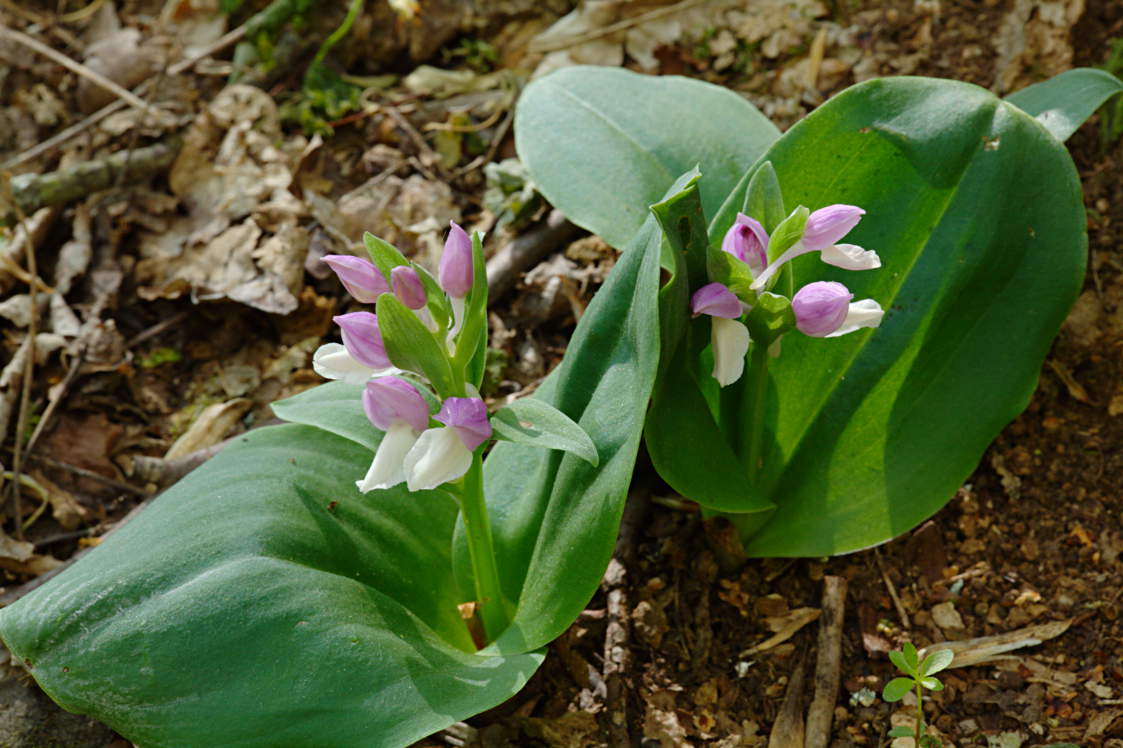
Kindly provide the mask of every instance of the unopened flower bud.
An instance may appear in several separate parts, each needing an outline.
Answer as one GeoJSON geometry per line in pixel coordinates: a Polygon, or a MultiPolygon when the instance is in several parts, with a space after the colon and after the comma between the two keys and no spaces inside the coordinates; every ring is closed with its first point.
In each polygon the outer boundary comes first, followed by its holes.
{"type": "Polygon", "coordinates": [[[347,351],[356,361],[375,370],[388,368],[392,366],[386,352],[375,314],[367,312],[356,312],[332,317],[340,327],[344,345],[347,351]]]}
{"type": "Polygon", "coordinates": [[[858,206],[835,204],[814,211],[808,218],[801,240],[805,249],[809,251],[817,251],[833,245],[856,226],[866,211],[858,206]]]}
{"type": "Polygon", "coordinates": [[[380,430],[387,431],[394,422],[406,422],[414,431],[419,433],[427,427],[429,419],[429,406],[415,387],[402,378],[394,376],[384,376],[367,382],[362,397],[363,407],[370,421],[380,430]]]}
{"type": "Polygon", "coordinates": [[[450,397],[445,399],[441,409],[435,419],[456,431],[461,440],[469,450],[474,450],[482,443],[491,437],[492,431],[488,418],[486,406],[480,397],[450,397]]]}
{"type": "Polygon", "coordinates": [[[694,293],[691,300],[691,312],[696,316],[701,314],[730,319],[739,318],[743,313],[743,308],[740,300],[726,286],[719,282],[715,282],[704,286],[694,293]]]}
{"type": "Polygon", "coordinates": [[[821,281],[808,284],[799,290],[792,299],[791,304],[798,329],[805,334],[814,337],[825,337],[836,331],[845,321],[851,300],[853,296],[843,284],[835,282],[821,281]]]}
{"type": "Polygon", "coordinates": [[[390,288],[382,274],[370,261],[350,255],[327,255],[322,258],[324,262],[330,266],[350,295],[361,303],[374,303],[381,294],[389,292],[390,288]]]}
{"type": "Polygon", "coordinates": [[[439,265],[438,278],[441,288],[452,298],[465,298],[473,286],[473,266],[472,243],[466,232],[454,222],[450,222],[450,230],[439,265]]]}
{"type": "Polygon", "coordinates": [[[413,310],[424,308],[427,300],[425,290],[415,269],[407,266],[397,266],[391,272],[391,278],[394,294],[405,306],[413,310]]]}

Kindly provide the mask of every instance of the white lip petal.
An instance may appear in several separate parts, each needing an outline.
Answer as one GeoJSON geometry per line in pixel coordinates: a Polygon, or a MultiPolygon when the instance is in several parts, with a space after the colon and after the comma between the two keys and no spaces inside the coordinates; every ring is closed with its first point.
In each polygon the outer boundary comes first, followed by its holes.
{"type": "Polygon", "coordinates": [[[404,469],[408,490],[413,491],[432,489],[444,483],[457,479],[467,472],[472,463],[472,453],[463,443],[454,428],[446,427],[431,428],[422,433],[404,459],[404,469]]]}
{"type": "Polygon", "coordinates": [[[392,367],[384,369],[373,369],[355,360],[347,351],[344,345],[337,343],[328,343],[318,347],[313,356],[313,368],[316,373],[325,378],[335,380],[339,380],[352,384],[362,385],[374,376],[400,373],[399,369],[392,367]]]}
{"type": "Polygon", "coordinates": [[[711,339],[714,362],[713,375],[719,385],[723,387],[735,382],[742,376],[750,339],[747,327],[737,320],[715,317],[711,319],[712,330],[711,339]]]}
{"type": "Polygon", "coordinates": [[[406,480],[404,465],[405,456],[414,445],[418,438],[417,434],[404,420],[392,424],[386,432],[377,450],[371,465],[364,479],[356,482],[359,491],[365,493],[377,489],[390,488],[406,480]]]}
{"type": "Polygon", "coordinates": [[[826,247],[821,251],[820,256],[823,262],[846,270],[862,270],[875,269],[881,267],[880,259],[875,251],[865,249],[856,245],[848,244],[839,244],[826,247]]]}
{"type": "Polygon", "coordinates": [[[836,337],[850,333],[862,328],[875,328],[879,326],[885,313],[879,303],[871,299],[863,299],[849,305],[847,316],[839,328],[825,337],[836,337]]]}

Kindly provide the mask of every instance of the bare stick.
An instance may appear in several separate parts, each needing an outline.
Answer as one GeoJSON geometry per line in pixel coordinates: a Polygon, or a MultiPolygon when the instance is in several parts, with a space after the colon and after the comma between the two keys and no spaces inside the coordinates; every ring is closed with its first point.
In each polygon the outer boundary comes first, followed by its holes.
{"type": "MultiPolygon", "coordinates": [[[[22,174],[11,179],[12,199],[17,212],[30,213],[42,207],[65,203],[114,186],[127,172],[131,179],[138,180],[160,172],[173,162],[182,144],[182,138],[174,136],[163,142],[130,151],[120,151],[102,159],[80,163],[68,169],[44,174],[22,174]]],[[[0,224],[12,222],[13,214],[0,215],[0,224]]]]}
{"type": "Polygon", "coordinates": [[[807,713],[805,748],[827,748],[830,741],[830,731],[837,699],[841,667],[841,641],[847,583],[846,578],[835,576],[825,576],[818,646],[818,655],[814,679],[814,697],[807,713]]]}
{"type": "Polygon", "coordinates": [[[681,12],[695,6],[710,2],[713,0],[684,0],[673,5],[660,8],[602,27],[556,40],[537,43],[533,42],[528,46],[528,51],[532,53],[544,53],[568,48],[585,42],[590,41],[652,21],[664,16],[681,12]]]}
{"type": "MultiPolygon", "coordinates": [[[[80,121],[7,161],[0,165],[4,169],[10,169],[40,156],[65,142],[126,106],[122,99],[117,99],[80,121]]],[[[201,60],[240,40],[246,34],[246,24],[230,32],[190,57],[184,59],[168,68],[167,75],[177,75],[192,67],[201,60]]],[[[133,89],[134,94],[144,95],[152,83],[151,79],[143,82],[133,89]]]]}
{"type": "Polygon", "coordinates": [[[875,548],[874,553],[875,559],[884,583],[901,621],[902,627],[908,631],[911,627],[910,619],[896,589],[886,571],[882,557],[879,549],[875,548]]]}
{"type": "MultiPolygon", "coordinates": [[[[147,103],[136,95],[110,79],[86,66],[71,59],[33,38],[19,31],[5,27],[0,26],[0,36],[6,36],[10,39],[29,48],[109,91],[129,105],[142,111],[147,111],[149,107],[147,103]]],[[[167,119],[164,114],[160,113],[161,118],[167,119]]]]}
{"type": "Polygon", "coordinates": [[[505,245],[487,262],[488,298],[492,304],[514,287],[519,275],[536,265],[564,244],[577,237],[581,230],[566,219],[560,211],[552,210],[544,223],[505,245]]]}
{"type": "Polygon", "coordinates": [[[803,715],[806,663],[805,658],[801,656],[791,674],[782,705],[770,732],[768,748],[804,748],[805,730],[803,715]]]}
{"type": "Polygon", "coordinates": [[[625,507],[620,533],[603,583],[607,589],[607,620],[605,640],[603,677],[605,681],[607,730],[610,745],[625,748],[631,744],[628,726],[626,678],[631,662],[629,646],[630,630],[630,612],[627,593],[627,568],[635,557],[635,538],[648,506],[646,498],[638,494],[631,494],[625,507]]]}

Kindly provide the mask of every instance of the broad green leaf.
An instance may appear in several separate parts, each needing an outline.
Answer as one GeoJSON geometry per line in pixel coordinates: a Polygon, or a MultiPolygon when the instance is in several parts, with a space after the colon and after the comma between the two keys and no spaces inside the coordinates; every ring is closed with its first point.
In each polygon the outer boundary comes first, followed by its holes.
{"type": "Polygon", "coordinates": [[[576,455],[595,467],[599,463],[596,447],[586,432],[569,417],[544,401],[531,398],[522,398],[497,411],[491,420],[494,436],[498,439],[526,444],[540,448],[566,451],[576,455]]]}
{"type": "Polygon", "coordinates": [[[1107,100],[1123,91],[1123,83],[1115,76],[1105,71],[1092,68],[1078,68],[1066,71],[1052,78],[1029,86],[1006,97],[1007,102],[1020,108],[1035,118],[1057,139],[1063,143],[1107,100]]]}
{"type": "Polygon", "coordinates": [[[626,246],[647,218],[647,207],[660,200],[677,177],[698,164],[705,177],[702,184],[702,202],[708,213],[714,212],[750,165],[780,135],[777,129],[746,100],[727,89],[678,77],[645,76],[616,68],[577,66],[561,69],[526,86],[516,109],[515,134],[518,152],[541,193],[573,222],[597,234],[616,247],[626,246]]]}
{"type": "Polygon", "coordinates": [[[914,681],[908,678],[898,677],[890,681],[884,688],[882,697],[885,702],[894,702],[898,701],[906,695],[914,686],[914,681]]]}
{"type": "MultiPolygon", "coordinates": [[[[579,321],[564,358],[533,396],[556,408],[581,426],[595,444],[600,461],[597,467],[572,454],[508,442],[497,443],[485,463],[485,489],[505,595],[517,605],[511,626],[487,651],[518,652],[536,649],[560,634],[585,607],[599,585],[613,549],[638,448],[644,416],[658,364],[659,348],[658,294],[661,235],[652,217],[626,250],[579,321]]],[[[460,528],[454,556],[460,580],[467,580],[469,566],[460,528]]],[[[681,183],[669,187],[672,196],[685,186],[681,183]]]]}
{"type": "Polygon", "coordinates": [[[944,670],[950,666],[954,659],[954,652],[947,649],[939,649],[926,656],[921,664],[918,672],[928,677],[944,670]]]}
{"type": "Polygon", "coordinates": [[[337,381],[326,383],[284,400],[273,403],[271,407],[277,417],[290,422],[314,426],[362,445],[372,452],[376,450],[381,441],[383,433],[372,424],[366,416],[361,403],[362,386],[337,381]]]}
{"type": "MultiPolygon", "coordinates": [[[[901,726],[893,727],[887,734],[887,736],[892,738],[903,737],[914,737],[915,733],[912,727],[905,726],[901,726]]],[[[898,697],[899,698],[894,700],[898,700],[902,697],[898,697]]]]}
{"type": "MultiPolygon", "coordinates": [[[[937,511],[971,473],[988,444],[1028,403],[1050,344],[1081,286],[1086,252],[1085,218],[1077,173],[1065,149],[1036,119],[978,87],[944,79],[899,78],[868,81],[836,96],[791,129],[762,157],[774,164],[786,204],[814,210],[836,202],[862,206],[868,213],[845,241],[878,251],[883,268],[855,273],[827,266],[813,252],[792,261],[796,289],[816,279],[843,282],[858,299],[873,298],[887,310],[881,327],[829,340],[789,333],[782,341],[782,354],[770,364],[771,391],[760,485],[777,510],[746,542],[751,556],[823,556],[865,548],[903,533],[937,511]]],[[[706,505],[706,495],[689,496],[706,505]]]]}
{"type": "Polygon", "coordinates": [[[378,324],[388,356],[395,366],[424,374],[432,384],[437,393],[443,397],[464,394],[458,391],[448,355],[441,349],[441,345],[415,314],[392,294],[383,294],[377,299],[376,310],[378,324]]]}
{"type": "Polygon", "coordinates": [[[367,447],[302,424],[253,431],[157,499],[136,518],[55,579],[0,612],[0,636],[51,697],[71,711],[93,715],[139,745],[157,746],[402,746],[507,699],[519,690],[543,659],[540,654],[483,655],[475,652],[455,605],[464,599],[453,581],[448,548],[458,510],[449,496],[437,491],[410,494],[402,489],[359,495],[353,483],[371,457],[367,447]]]}

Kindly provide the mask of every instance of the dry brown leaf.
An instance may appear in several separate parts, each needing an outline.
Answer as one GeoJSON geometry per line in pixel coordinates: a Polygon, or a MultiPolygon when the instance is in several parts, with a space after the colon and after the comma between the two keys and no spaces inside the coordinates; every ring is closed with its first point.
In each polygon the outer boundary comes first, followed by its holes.
{"type": "Polygon", "coordinates": [[[939,649],[951,650],[955,656],[950,668],[966,667],[991,662],[1008,652],[1025,647],[1034,646],[1063,634],[1072,623],[1072,618],[1030,626],[1001,634],[959,641],[949,641],[932,644],[920,651],[921,658],[939,649]]]}
{"type": "Polygon", "coordinates": [[[164,460],[172,460],[221,442],[253,404],[252,399],[238,398],[227,402],[214,404],[205,409],[195,420],[184,434],[177,439],[164,455],[164,460]]]}
{"type": "Polygon", "coordinates": [[[740,656],[746,656],[758,652],[769,650],[787,641],[806,625],[818,619],[821,614],[820,609],[804,607],[795,609],[784,615],[765,619],[766,625],[774,632],[773,636],[742,652],[740,656]]]}

